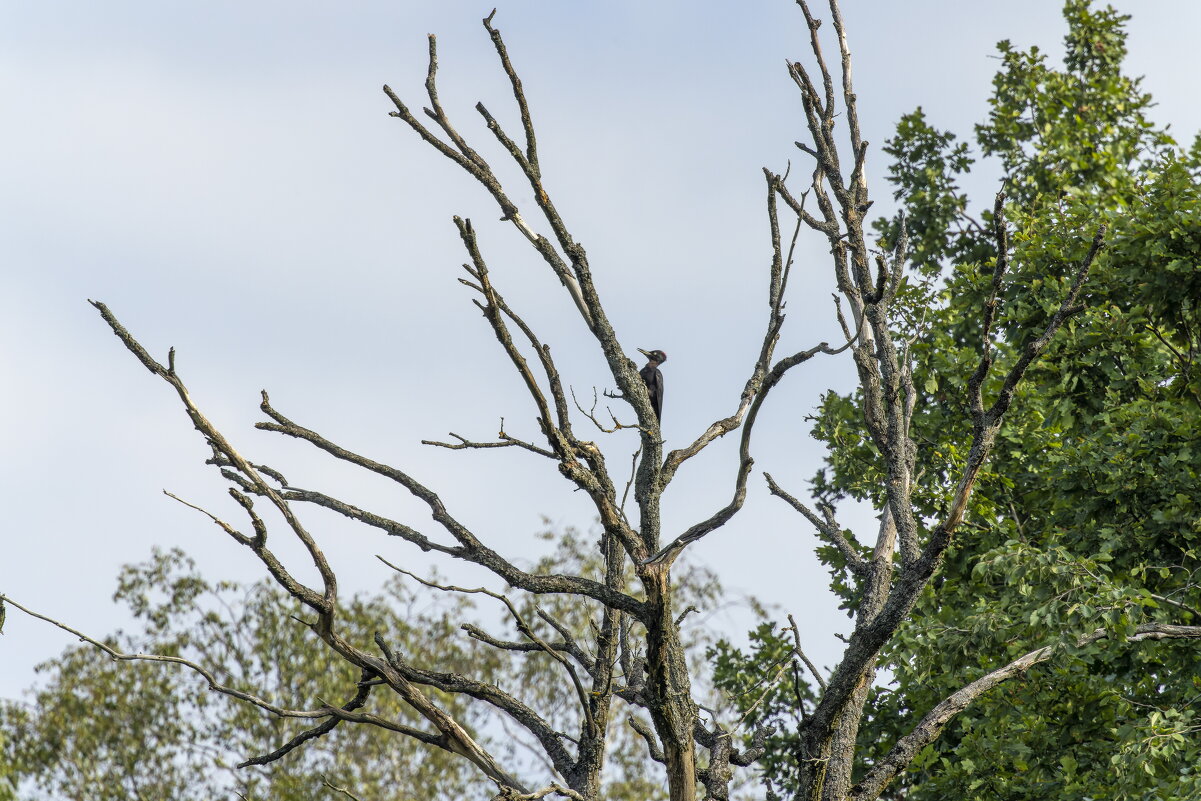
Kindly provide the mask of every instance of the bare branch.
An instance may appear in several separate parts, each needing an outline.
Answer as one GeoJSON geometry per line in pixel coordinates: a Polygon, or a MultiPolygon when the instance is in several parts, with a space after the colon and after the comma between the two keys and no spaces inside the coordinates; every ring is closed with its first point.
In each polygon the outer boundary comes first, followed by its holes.
{"type": "Polygon", "coordinates": [[[506,74],[510,80],[514,96],[517,101],[527,143],[525,160],[534,175],[540,177],[540,171],[535,132],[531,116],[520,78],[513,67],[499,31],[492,26],[491,22],[496,9],[482,21],[492,40],[506,74]]]}
{"type": "Polygon", "coordinates": [[[283,492],[286,500],[311,503],[338,513],[349,519],[358,521],[385,532],[389,535],[399,537],[415,545],[424,552],[434,551],[473,562],[470,552],[462,547],[447,546],[433,541],[414,529],[401,523],[346,503],[319,492],[296,488],[292,488],[283,492]]]}
{"type": "Polygon", "coordinates": [[[6,603],[30,616],[50,624],[97,648],[116,661],[134,661],[173,664],[184,666],[203,677],[211,690],[251,704],[277,716],[287,718],[315,719],[328,717],[331,713],[327,709],[313,710],[296,710],[280,707],[252,694],[225,685],[219,682],[213,673],[199,664],[181,657],[140,653],[125,653],[108,644],[87,635],[59,621],[25,607],[6,595],[0,595],[0,608],[6,603]]]}
{"type": "Polygon", "coordinates": [[[328,777],[322,776],[322,785],[327,788],[346,797],[350,801],[363,801],[359,797],[355,796],[351,791],[344,787],[340,787],[329,781],[328,777]]]}
{"type": "MultiPolygon", "coordinates": [[[[606,408],[611,420],[611,427],[607,427],[596,417],[596,408],[598,401],[595,387],[593,391],[593,405],[588,409],[584,409],[573,389],[570,390],[574,406],[600,431],[606,434],[611,434],[623,429],[636,429],[649,433],[645,428],[636,424],[621,423],[607,406],[606,408]]],[[[624,400],[624,396],[606,394],[606,396],[624,400]]]]}
{"type": "Polygon", "coordinates": [[[524,333],[540,360],[554,401],[558,418],[558,425],[568,439],[578,446],[574,439],[569,412],[560,376],[551,356],[550,347],[542,343],[527,323],[513,311],[499,294],[494,292],[495,301],[506,316],[524,333]]]}
{"type": "Polygon", "coordinates": [[[790,369],[810,359],[819,352],[835,354],[850,346],[850,342],[836,350],[831,350],[826,342],[781,360],[768,369],[784,318],[784,295],[804,211],[802,200],[786,261],[782,255],[776,200],[783,181],[765,171],[768,184],[768,212],[773,250],[769,296],[770,318],[760,354],[752,374],[743,391],[740,404],[734,415],[714,423],[687,448],[672,451],[667,457],[660,475],[660,487],[665,486],[684,461],[694,456],[715,439],[742,425],[739,468],[736,476],[733,496],[730,502],[707,519],[691,527],[645,562],[649,566],[670,566],[686,547],[725,524],[741,509],[746,497],[746,485],[753,463],[750,453],[751,435],[758,412],[770,391],[790,369]]]}
{"type": "Polygon", "coordinates": [[[561,786],[553,782],[551,785],[529,793],[522,793],[500,783],[498,794],[493,797],[492,801],[538,801],[551,795],[555,795],[579,801],[586,801],[584,796],[573,790],[561,786]]]}
{"type": "MultiPolygon", "coordinates": [[[[774,181],[778,195],[798,217],[807,226],[824,234],[836,236],[838,232],[836,222],[832,228],[829,222],[821,221],[811,215],[805,208],[805,202],[811,190],[804,192],[799,200],[789,191],[782,177],[764,169],[765,173],[774,181]]],[[[798,142],[797,145],[805,149],[812,150],[798,142]]]]}
{"type": "Polygon", "coordinates": [[[794,639],[794,649],[795,653],[804,663],[813,677],[817,682],[822,691],[826,691],[827,685],[825,680],[815,666],[805,654],[801,646],[799,629],[795,620],[790,613],[788,618],[794,639]]]}
{"type": "MultiPolygon", "coordinates": [[[[337,594],[336,578],[323,553],[295,515],[286,500],[266,482],[255,468],[241,456],[194,404],[184,384],[175,372],[173,350],[169,368],[162,368],[119,322],[105,304],[97,301],[88,301],[96,308],[118,338],[149,369],[173,387],[182,402],[193,425],[206,439],[215,452],[234,465],[239,474],[259,493],[271,501],[309,554],[322,579],[323,593],[318,593],[295,580],[265,545],[265,529],[246,503],[234,496],[252,516],[258,537],[238,540],[256,554],[275,578],[291,595],[320,613],[323,625],[329,625],[337,594]]],[[[228,531],[227,527],[210,514],[209,516],[228,531]]]]}
{"type": "Polygon", "coordinates": [[[624,489],[619,507],[623,518],[628,524],[628,519],[625,514],[625,507],[629,492],[635,481],[638,457],[641,453],[642,448],[640,444],[638,449],[632,454],[631,459],[630,473],[624,489]]]}
{"type": "Polygon", "coordinates": [[[615,492],[607,472],[603,454],[594,444],[578,441],[571,433],[569,415],[560,379],[547,347],[541,344],[528,325],[509,309],[491,284],[488,269],[479,251],[474,231],[469,222],[456,217],[455,221],[474,266],[467,268],[477,280],[486,302],[479,305],[524,382],[539,411],[539,423],[552,449],[559,459],[560,473],[589,495],[606,530],[617,535],[628,552],[637,559],[643,547],[628,525],[624,524],[621,513],[615,502],[615,492]],[[504,320],[504,315],[513,320],[525,333],[541,359],[555,401],[559,424],[557,428],[551,417],[545,397],[524,358],[513,342],[504,320]]]}
{"type": "MultiPolygon", "coordinates": [[[[760,388],[750,404],[740,442],[740,463],[735,482],[734,496],[727,505],[705,520],[692,526],[644,563],[650,565],[671,565],[687,547],[728,522],[745,502],[747,481],[754,462],[750,454],[750,440],[758,412],[770,391],[790,369],[809,360],[818,353],[832,354],[836,352],[823,342],[811,349],[797,353],[777,362],[763,380],[760,388]]],[[[669,475],[668,469],[665,465],[664,474],[669,475]]],[[[674,450],[672,455],[684,452],[674,450]]]]}
{"type": "Polygon", "coordinates": [[[506,325],[497,294],[491,283],[488,269],[479,250],[475,233],[470,221],[456,216],[454,220],[462,240],[471,258],[474,269],[472,273],[480,282],[480,290],[486,302],[479,304],[494,333],[525,384],[530,395],[538,409],[539,423],[553,450],[563,459],[570,458],[570,447],[563,434],[555,427],[547,401],[537,381],[523,356],[514,343],[506,325]]]}
{"type": "Polygon", "coordinates": [[[594,669],[596,661],[589,656],[577,642],[574,635],[563,622],[559,620],[539,606],[535,606],[536,615],[553,628],[563,639],[564,650],[574,656],[580,664],[584,666],[591,674],[595,675],[594,669]]]}
{"type": "MultiPolygon", "coordinates": [[[[501,640],[489,634],[473,624],[464,624],[459,627],[474,639],[497,649],[523,653],[542,652],[546,650],[543,645],[535,642],[522,642],[501,640]]],[[[568,642],[547,642],[545,646],[557,652],[571,654],[585,669],[589,669],[592,663],[577,647],[573,648],[568,642]]]]}
{"type": "Polygon", "coordinates": [[[338,707],[327,707],[330,714],[345,722],[375,726],[390,731],[415,739],[421,742],[461,756],[465,755],[463,749],[446,733],[436,735],[398,722],[385,719],[369,713],[362,713],[338,707]]]}
{"type": "Polygon", "coordinates": [[[656,762],[666,764],[666,757],[656,735],[647,723],[634,715],[629,715],[626,720],[634,731],[642,737],[647,746],[649,757],[656,762]]]}
{"type": "MultiPolygon", "coordinates": [[[[254,765],[264,765],[278,760],[308,741],[322,736],[333,730],[343,719],[336,716],[332,716],[315,727],[305,731],[294,737],[279,748],[267,754],[252,758],[241,763],[236,767],[243,768],[254,765]]],[[[342,711],[350,712],[360,708],[364,705],[373,685],[370,680],[376,676],[372,671],[363,670],[356,695],[341,707],[342,711]]]]}
{"type": "Polygon", "coordinates": [[[489,168],[480,155],[468,146],[466,142],[451,125],[441,106],[436,87],[437,57],[436,37],[432,33],[428,37],[429,53],[427,75],[425,86],[433,109],[425,109],[425,113],[439,125],[463,155],[478,167],[485,170],[489,168]]]}
{"type": "Polygon", "coordinates": [[[431,687],[446,693],[462,694],[484,702],[504,713],[528,730],[538,741],[561,774],[568,775],[572,769],[574,762],[563,744],[564,735],[557,731],[530,707],[497,686],[455,673],[437,672],[416,667],[389,648],[378,632],[374,637],[389,666],[407,681],[431,687]]]}
{"type": "MultiPolygon", "coordinates": [[[[838,39],[841,58],[841,69],[843,84],[843,96],[853,152],[859,153],[864,149],[861,137],[857,109],[857,97],[853,90],[851,56],[841,12],[837,0],[830,0],[829,5],[832,20],[838,39]]],[[[865,195],[859,197],[860,202],[866,199],[866,184],[861,169],[857,174],[865,195]]]]}
{"type": "MultiPolygon", "coordinates": [[[[815,56],[823,81],[825,102],[824,103],[824,110],[833,110],[835,102],[833,82],[831,74],[825,62],[819,38],[817,33],[822,23],[820,19],[813,16],[806,2],[798,2],[806,21],[810,34],[811,50],[815,56]]],[[[823,106],[818,105],[819,112],[823,110],[823,106]]]]}
{"type": "Polygon", "coordinates": [[[834,519],[833,510],[828,506],[820,506],[825,517],[820,517],[808,506],[781,488],[770,475],[765,473],[765,477],[772,495],[779,497],[803,515],[818,531],[820,535],[838,549],[852,572],[858,575],[864,575],[868,565],[847,538],[842,529],[834,519]]]}
{"type": "MultiPolygon", "coordinates": [[[[698,454],[710,443],[739,427],[764,386],[764,382],[784,320],[783,305],[791,259],[800,227],[799,219],[793,236],[787,265],[783,257],[777,207],[777,178],[765,169],[767,188],[767,206],[770,236],[773,253],[769,271],[769,290],[768,294],[769,316],[760,352],[742,392],[737,409],[733,414],[712,424],[686,448],[674,450],[667,455],[660,477],[660,486],[666,486],[684,461],[698,454]]],[[[742,474],[749,470],[749,466],[740,467],[739,477],[736,481],[735,500],[728,508],[731,516],[741,505],[739,486],[745,491],[745,478],[742,474]]],[[[750,457],[744,453],[743,463],[750,457]]],[[[714,518],[721,517],[720,511],[714,518]]]]}
{"type": "MultiPolygon", "coordinates": [[[[500,207],[505,220],[510,220],[533,246],[568,290],[589,327],[593,327],[591,315],[580,288],[578,279],[573,274],[567,263],[544,236],[536,233],[522,218],[517,206],[507,195],[486,161],[464,143],[462,148],[472,156],[458,152],[433,134],[417,119],[391,88],[386,85],[382,88],[397,109],[391,115],[403,120],[424,140],[479,181],[495,199],[500,207]]],[[[448,120],[437,111],[431,115],[447,130],[453,130],[448,120]]]]}
{"type": "Polygon", "coordinates": [[[505,433],[502,426],[500,434],[501,440],[496,442],[478,442],[469,440],[454,432],[449,432],[449,436],[457,440],[457,444],[430,440],[421,440],[422,444],[453,450],[474,449],[483,449],[517,447],[553,459],[557,458],[553,452],[524,441],[512,437],[505,433]]]}
{"type": "Polygon", "coordinates": [[[694,605],[690,605],[682,611],[676,617],[675,624],[678,628],[690,612],[699,614],[700,610],[694,605]]]}
{"type": "MultiPolygon", "coordinates": [[[[187,507],[199,512],[207,517],[215,524],[228,534],[239,543],[249,546],[253,540],[248,537],[223,520],[220,519],[208,511],[200,507],[182,499],[167,490],[163,490],[163,493],[174,500],[187,507]]],[[[255,521],[261,525],[261,519],[255,521]]],[[[237,492],[231,488],[230,492],[237,492]]]]}

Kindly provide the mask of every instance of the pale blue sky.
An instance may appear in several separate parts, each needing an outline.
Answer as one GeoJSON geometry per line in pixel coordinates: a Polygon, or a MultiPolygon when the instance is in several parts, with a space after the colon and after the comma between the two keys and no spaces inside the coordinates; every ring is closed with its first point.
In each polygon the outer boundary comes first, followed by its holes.
{"type": "MultiPolygon", "coordinates": [[[[442,100],[465,134],[499,167],[503,162],[472,108],[477,99],[510,124],[515,113],[480,19],[492,6],[462,2],[238,2],[180,3],[64,1],[0,6],[0,91],[7,121],[0,135],[0,245],[6,282],[0,302],[0,366],[9,378],[1,400],[0,591],[97,635],[126,622],[108,602],[118,565],[145,558],[153,545],[185,547],[213,577],[257,579],[258,563],[203,519],[159,494],[162,488],[236,517],[201,442],[168,390],[121,348],[84,299],[103,299],[154,354],[177,347],[179,371],[202,406],[245,454],[283,470],[295,484],[334,492],[437,533],[424,510],[385,484],[342,469],[295,443],[252,430],[260,387],[269,389],[278,410],[342,443],[416,474],[499,551],[533,559],[542,514],[562,525],[588,526],[589,508],[548,466],[521,452],[449,453],[418,445],[451,431],[482,439],[494,434],[501,415],[512,433],[534,436],[533,411],[456,275],[463,256],[450,216],[472,216],[499,286],[552,345],[567,379],[582,396],[606,384],[604,369],[556,283],[478,187],[389,116],[383,82],[420,106],[428,31],[439,34],[442,100]]],[[[496,17],[533,103],[547,184],[590,259],[625,346],[668,350],[665,437],[675,447],[733,409],[762,331],[767,246],[761,166],[808,168],[792,141],[803,136],[798,98],[782,64],[808,51],[801,18],[790,1],[557,3],[503,3],[496,17]]],[[[971,3],[923,0],[845,4],[866,139],[879,146],[900,114],[921,104],[935,124],[965,133],[983,116],[996,39],[1058,51],[1063,29],[1056,2],[971,3]]],[[[756,475],[746,511],[691,555],[720,569],[732,593],[752,591],[803,619],[810,653],[831,664],[844,618],[833,609],[807,527],[767,493],[756,475]]],[[[1186,139],[1201,126],[1195,92],[1201,5],[1191,0],[1118,3],[1132,13],[1130,66],[1161,103],[1156,113],[1186,139]]],[[[804,417],[828,386],[847,387],[849,360],[817,362],[782,385],[760,420],[757,465],[800,494],[821,462],[804,417]]],[[[306,519],[350,588],[374,588],[386,577],[375,552],[422,571],[430,559],[401,544],[315,512],[306,519]]],[[[822,244],[804,239],[781,353],[835,338],[822,244]]],[[[731,440],[682,472],[665,503],[665,523],[673,533],[710,514],[728,498],[736,454],[731,440]]],[[[0,647],[0,695],[13,697],[32,680],[32,665],[70,643],[63,634],[11,613],[0,647]]],[[[600,436],[615,468],[628,461],[631,439],[600,436]]],[[[747,618],[733,614],[712,620],[738,637],[747,618]]]]}

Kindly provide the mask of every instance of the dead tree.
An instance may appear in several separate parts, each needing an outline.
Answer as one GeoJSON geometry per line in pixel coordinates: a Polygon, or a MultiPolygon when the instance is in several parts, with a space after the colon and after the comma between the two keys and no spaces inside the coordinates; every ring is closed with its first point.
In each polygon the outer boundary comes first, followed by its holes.
{"type": "MultiPolygon", "coordinates": [[[[1105,231],[1090,232],[1092,246],[1044,330],[1032,334],[993,398],[983,390],[994,366],[991,342],[1010,252],[1002,204],[996,206],[996,261],[991,294],[980,311],[981,353],[968,384],[973,439],[946,515],[932,526],[916,518],[912,499],[916,448],[909,434],[915,396],[906,337],[897,333],[893,308],[906,264],[905,228],[887,252],[874,252],[864,234],[864,215],[871,202],[864,171],[869,144],[861,139],[847,38],[837,0],[829,1],[838,64],[829,68],[819,35],[820,21],[798,0],[811,35],[812,66],[788,63],[806,118],[809,140],[796,145],[816,162],[810,183],[795,193],[782,175],[765,169],[765,196],[772,251],[762,345],[748,361],[748,378],[729,415],[715,421],[684,447],[665,453],[655,413],[634,361],[624,352],[598,293],[586,250],[572,235],[544,180],[533,119],[520,80],[491,15],[483,21],[513,91],[523,130],[507,132],[481,102],[475,108],[500,147],[530,183],[535,208],[520,209],[483,155],[460,132],[438,100],[436,38],[429,37],[428,104],[417,113],[386,85],[395,118],[480,183],[565,289],[564,303],[578,311],[581,335],[595,339],[618,393],[631,408],[641,443],[632,477],[636,520],[624,513],[625,490],[597,444],[582,437],[549,346],[503,297],[483,256],[472,221],[454,218],[468,258],[462,279],[529,393],[540,429],[537,438],[522,439],[502,431],[497,440],[427,444],[457,449],[520,448],[545,458],[573,490],[590,498],[603,532],[604,579],[524,571],[456,518],[433,489],[405,471],[351,451],[283,415],[263,393],[259,428],[305,441],[336,459],[387,478],[427,505],[440,530],[436,536],[317,491],[290,485],[279,471],[250,461],[201,413],[176,370],[173,349],[164,365],[153,357],[101,302],[93,303],[113,331],[146,368],[174,389],[247,519],[242,529],[205,511],[215,524],[260,560],[273,579],[311,612],[307,624],[325,645],[361,672],[345,703],[306,710],[284,710],[252,694],[222,686],[205,667],[174,657],[120,654],[92,639],[115,658],[180,662],[202,673],[213,688],[275,714],[319,723],[246,764],[266,764],[341,724],[371,725],[459,755],[497,785],[497,799],[536,799],[554,795],[590,801],[600,797],[606,738],[611,727],[627,724],[622,705],[646,711],[653,726],[633,722],[646,744],[648,760],[663,764],[672,800],[727,799],[734,768],[751,766],[762,753],[763,730],[740,748],[727,728],[699,717],[671,590],[672,565],[692,544],[723,526],[742,508],[752,467],[751,442],[757,414],[771,390],[793,369],[818,356],[850,352],[857,370],[867,430],[887,470],[887,501],[873,545],[860,549],[826,506],[815,511],[767,478],[770,490],[800,512],[846,558],[863,598],[841,662],[825,678],[796,650],[820,687],[819,701],[802,725],[799,752],[804,798],[813,801],[871,801],[957,713],[987,689],[1051,655],[1041,648],[965,687],[939,705],[854,787],[855,738],[881,650],[906,618],[960,526],[977,477],[1024,373],[1077,307],[1077,300],[1105,231]],[[596,611],[597,628],[589,644],[550,616],[527,620],[506,596],[491,593],[505,604],[524,640],[507,641],[476,630],[468,632],[491,647],[552,657],[572,683],[579,714],[575,731],[559,731],[521,698],[476,677],[440,672],[437,665],[414,665],[378,634],[371,649],[349,642],[339,628],[338,579],[301,517],[305,505],[320,506],[431,552],[486,568],[516,593],[568,595],[596,611]],[[794,246],[805,226],[826,238],[839,293],[835,313],[846,340],[777,357],[794,246]],[[739,430],[738,469],[728,502],[680,533],[662,531],[659,506],[678,471],[717,439],[739,430]],[[530,788],[441,707],[432,691],[465,695],[505,716],[536,741],[560,780],[543,788],[530,788]],[[304,545],[321,582],[307,585],[276,555],[260,503],[275,509],[285,533],[304,545]],[[420,730],[369,713],[372,692],[395,692],[427,721],[420,730]],[[526,217],[548,227],[551,237],[538,233],[526,217]],[[637,585],[626,586],[629,565],[637,585]]],[[[1147,624],[1136,638],[1199,637],[1201,628],[1147,624]]],[[[437,590],[462,590],[426,581],[437,590]]]]}

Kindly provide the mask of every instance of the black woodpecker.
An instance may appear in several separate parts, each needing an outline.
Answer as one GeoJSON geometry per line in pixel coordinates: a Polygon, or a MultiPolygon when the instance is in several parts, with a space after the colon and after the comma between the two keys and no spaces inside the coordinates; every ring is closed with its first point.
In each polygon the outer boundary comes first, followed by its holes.
{"type": "Polygon", "coordinates": [[[639,348],[639,352],[647,357],[649,361],[640,371],[640,375],[646,385],[652,406],[658,421],[661,421],[661,414],[664,391],[664,378],[658,366],[667,360],[666,354],[660,350],[647,351],[639,348]]]}

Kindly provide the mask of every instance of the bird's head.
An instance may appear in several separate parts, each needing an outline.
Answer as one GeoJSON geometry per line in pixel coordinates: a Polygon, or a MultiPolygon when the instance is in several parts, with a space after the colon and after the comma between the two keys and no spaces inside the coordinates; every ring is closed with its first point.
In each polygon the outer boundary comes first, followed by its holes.
{"type": "Polygon", "coordinates": [[[649,351],[639,348],[638,350],[651,361],[657,364],[663,363],[667,360],[667,356],[665,352],[661,350],[655,350],[649,351]]]}

